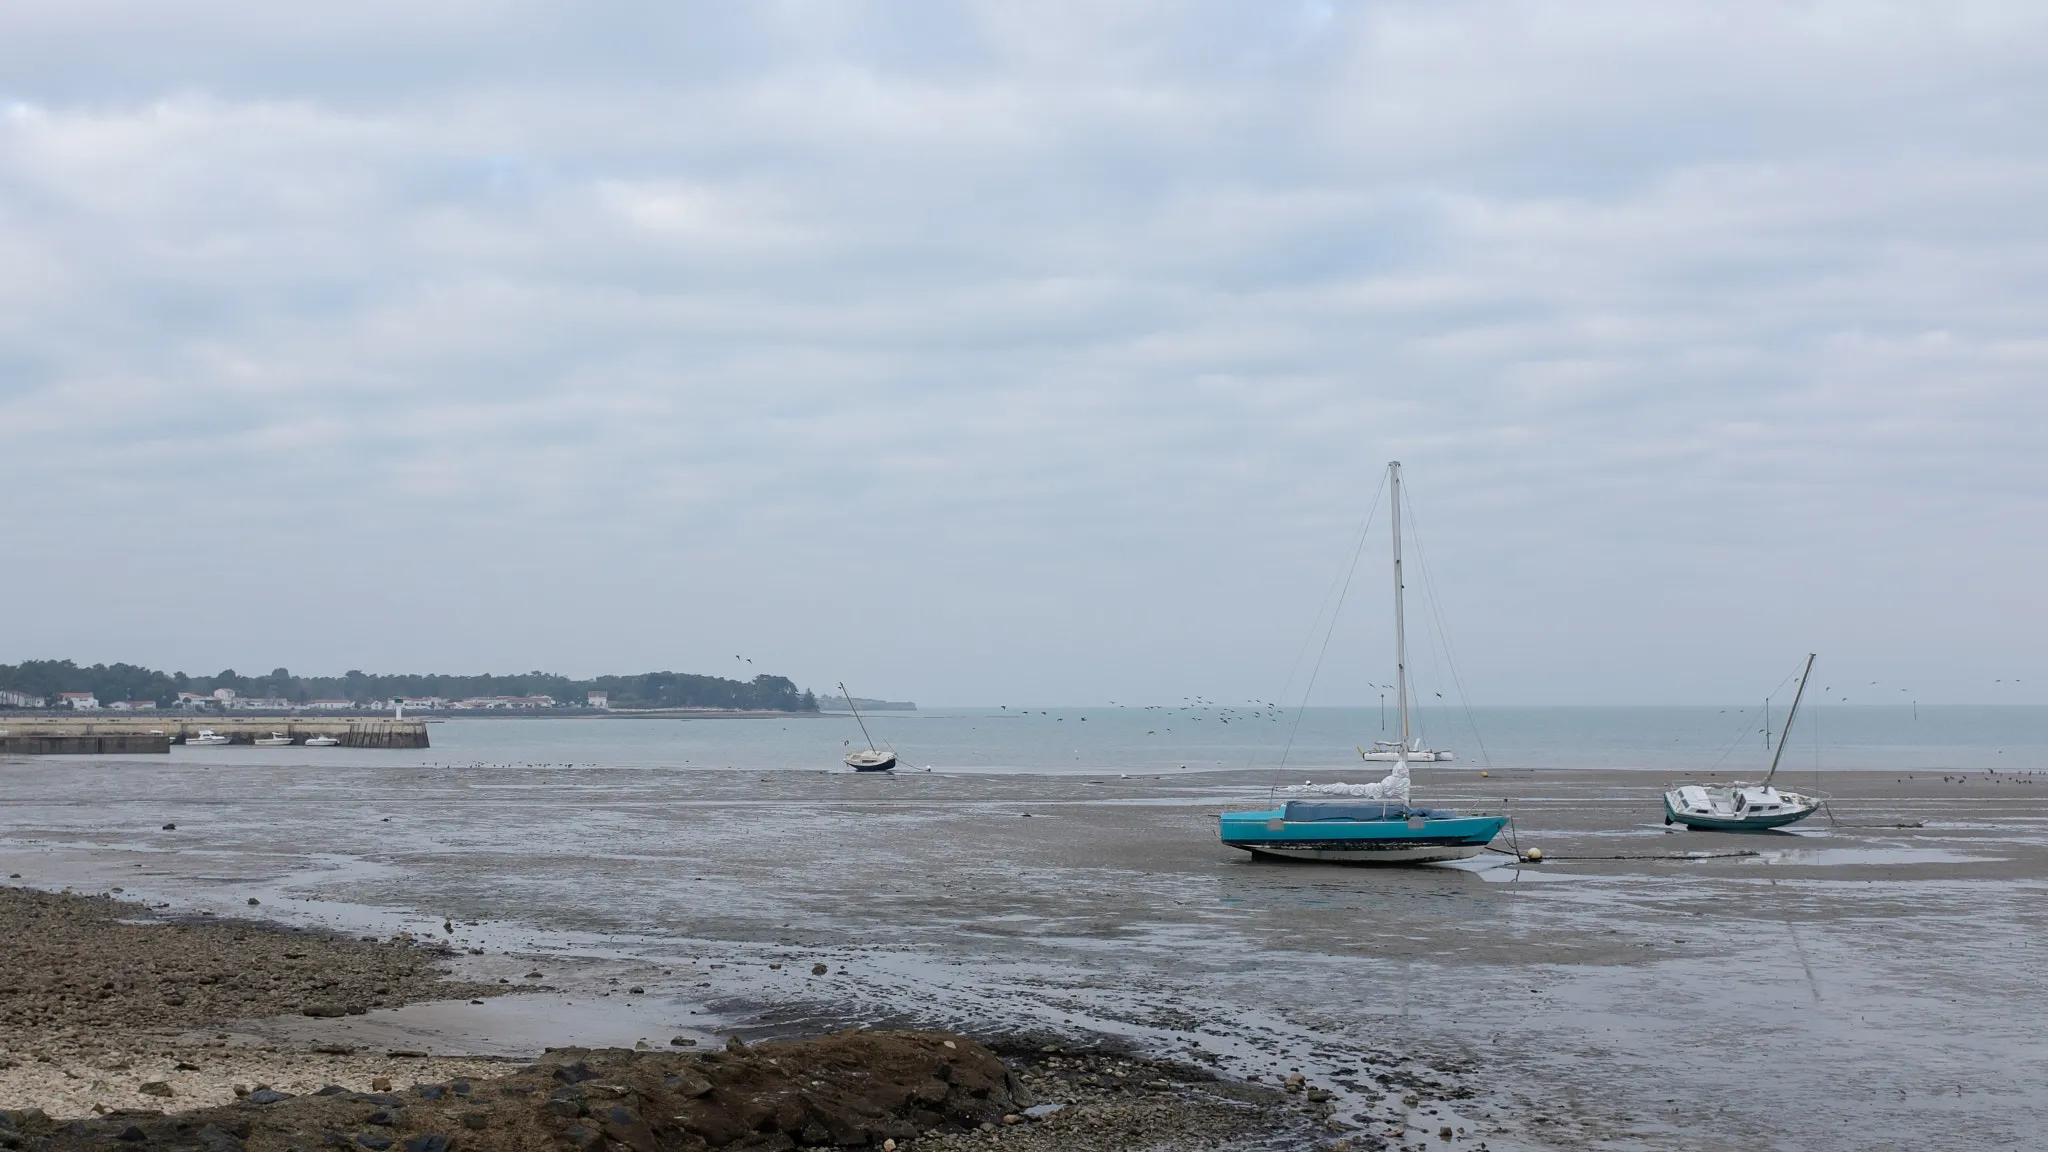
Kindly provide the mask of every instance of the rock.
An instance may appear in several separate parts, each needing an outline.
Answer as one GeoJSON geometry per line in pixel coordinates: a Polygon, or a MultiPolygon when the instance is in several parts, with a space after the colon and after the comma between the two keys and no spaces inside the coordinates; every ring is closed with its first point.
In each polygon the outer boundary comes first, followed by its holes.
{"type": "Polygon", "coordinates": [[[301,1010],[301,1014],[307,1017],[318,1018],[336,1018],[346,1015],[346,1009],[342,1006],[329,1003],[317,1003],[304,1006],[301,1010]]]}
{"type": "Polygon", "coordinates": [[[598,1078],[598,1074],[590,1070],[586,1062],[580,1060],[554,1068],[552,1075],[554,1079],[564,1084],[575,1084],[598,1078]]]}
{"type": "Polygon", "coordinates": [[[395,1111],[388,1109],[379,1109],[368,1116],[365,1122],[370,1124],[387,1127],[396,1127],[400,1121],[400,1115],[395,1111]]]}
{"type": "Polygon", "coordinates": [[[1023,1123],[1024,1118],[1020,1114],[1011,1113],[1003,1116],[1001,1121],[1004,1126],[1014,1126],[1023,1123]]]}
{"type": "Polygon", "coordinates": [[[330,1043],[315,1046],[312,1051],[319,1054],[348,1056],[354,1053],[354,1047],[346,1044],[330,1043]]]}
{"type": "Polygon", "coordinates": [[[389,1077],[380,1077],[372,1078],[371,1085],[373,1091],[382,1092],[387,1092],[391,1090],[392,1086],[392,1082],[389,1077]]]}
{"type": "Polygon", "coordinates": [[[735,1033],[727,1039],[726,1048],[728,1052],[742,1053],[747,1050],[747,1046],[744,1040],[735,1033]]]}
{"type": "Polygon", "coordinates": [[[812,967],[811,971],[812,975],[826,975],[829,971],[829,966],[823,963],[815,963],[812,967]]]}
{"type": "Polygon", "coordinates": [[[1450,1125],[1442,1125],[1439,1130],[1439,1138],[1445,1140],[1451,1140],[1454,1134],[1453,1129],[1450,1125]]]}
{"type": "Polygon", "coordinates": [[[414,1086],[414,1092],[424,1100],[441,1100],[446,1094],[446,1089],[439,1085],[420,1084],[414,1086]]]}
{"type": "Polygon", "coordinates": [[[678,1047],[695,1047],[698,1042],[694,1039],[682,1036],[677,1036],[671,1039],[671,1045],[678,1047]]]}
{"type": "Polygon", "coordinates": [[[251,906],[256,906],[260,905],[260,899],[253,897],[247,898],[247,904],[251,906]]]}
{"type": "Polygon", "coordinates": [[[240,1139],[216,1127],[208,1126],[200,1128],[195,1137],[205,1152],[243,1152],[243,1145],[240,1139]]]}
{"type": "Polygon", "coordinates": [[[348,1094],[349,1090],[341,1085],[329,1084],[316,1091],[311,1095],[323,1097],[348,1094]]]}
{"type": "Polygon", "coordinates": [[[1308,1089],[1305,1094],[1308,1101],[1315,1102],[1325,1102],[1332,1099],[1332,1093],[1325,1089],[1318,1087],[1308,1089]]]}
{"type": "Polygon", "coordinates": [[[580,1124],[571,1126],[563,1132],[563,1139],[570,1148],[585,1152],[599,1148],[603,1139],[594,1131],[580,1124]]]}
{"type": "Polygon", "coordinates": [[[373,1152],[381,1152],[392,1147],[395,1142],[392,1138],[378,1134],[365,1132],[355,1137],[355,1143],[360,1146],[373,1152]]]}
{"type": "Polygon", "coordinates": [[[149,1137],[142,1129],[134,1125],[129,1125],[116,1134],[115,1139],[122,1142],[137,1143],[146,1141],[149,1137]]]}
{"type": "Polygon", "coordinates": [[[464,1126],[472,1130],[481,1130],[488,1126],[489,1113],[478,1111],[471,1111],[463,1114],[460,1119],[464,1126]]]}
{"type": "Polygon", "coordinates": [[[406,1152],[450,1152],[454,1145],[452,1138],[442,1133],[427,1133],[406,1140],[403,1146],[406,1152]]]}
{"type": "Polygon", "coordinates": [[[162,826],[162,830],[167,831],[176,830],[177,826],[175,823],[167,823],[162,826]]]}
{"type": "Polygon", "coordinates": [[[244,1102],[253,1105],[267,1105],[281,1102],[292,1098],[291,1094],[265,1088],[260,1088],[248,1094],[244,1102]]]}
{"type": "Polygon", "coordinates": [[[1305,1078],[1302,1074],[1297,1072],[1286,1077],[1283,1086],[1284,1090],[1289,1093],[1298,1093],[1304,1090],[1305,1078]]]}
{"type": "Polygon", "coordinates": [[[1023,1113],[1026,1118],[1036,1120],[1055,1114],[1065,1108],[1066,1104],[1055,1102],[1049,1102],[1026,1108],[1023,1113]]]}
{"type": "Polygon", "coordinates": [[[1413,1094],[1408,1094],[1401,1097],[1401,1102],[1404,1107],[1411,1108],[1419,1107],[1419,1097],[1413,1094]]]}
{"type": "Polygon", "coordinates": [[[172,1088],[168,1083],[160,1081],[143,1082],[136,1090],[141,1094],[155,1097],[168,1098],[174,1095],[172,1088]]]}

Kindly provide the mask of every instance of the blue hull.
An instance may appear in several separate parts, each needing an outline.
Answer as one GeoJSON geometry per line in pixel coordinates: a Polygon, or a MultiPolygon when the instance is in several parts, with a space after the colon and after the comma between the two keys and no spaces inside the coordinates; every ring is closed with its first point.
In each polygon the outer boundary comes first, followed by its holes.
{"type": "Polygon", "coordinates": [[[1453,816],[1410,819],[1350,820],[1286,820],[1284,807],[1262,811],[1223,813],[1219,824],[1223,845],[1263,856],[1348,863],[1423,863],[1467,858],[1484,850],[1506,824],[1506,816],[1453,816]]]}

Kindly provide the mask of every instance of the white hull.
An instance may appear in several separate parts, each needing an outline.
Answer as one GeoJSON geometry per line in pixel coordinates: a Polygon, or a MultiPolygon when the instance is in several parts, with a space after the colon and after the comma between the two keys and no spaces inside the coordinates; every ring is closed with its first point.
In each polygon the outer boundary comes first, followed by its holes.
{"type": "Polygon", "coordinates": [[[341,743],[337,738],[326,736],[316,736],[307,739],[305,743],[306,747],[330,747],[337,746],[341,743]]]}
{"type": "Polygon", "coordinates": [[[188,746],[221,746],[230,743],[229,738],[219,735],[208,729],[204,729],[196,735],[189,737],[186,742],[188,746]]]}
{"type": "Polygon", "coordinates": [[[1486,845],[1446,845],[1437,844],[1408,847],[1392,847],[1344,849],[1301,849],[1261,846],[1249,849],[1254,855],[1288,859],[1343,863],[1388,864],[1407,864],[1451,861],[1469,858],[1486,850],[1486,845]]]}
{"type": "Polygon", "coordinates": [[[857,771],[886,771],[893,770],[897,763],[897,756],[893,753],[871,749],[847,755],[843,763],[857,771]]]}

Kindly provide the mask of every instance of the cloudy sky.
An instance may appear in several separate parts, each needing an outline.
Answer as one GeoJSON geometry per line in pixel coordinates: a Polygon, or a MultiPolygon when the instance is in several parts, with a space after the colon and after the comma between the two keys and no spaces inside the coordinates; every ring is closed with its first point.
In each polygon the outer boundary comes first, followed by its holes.
{"type": "MultiPolygon", "coordinates": [[[[65,656],[189,670],[730,671],[737,653],[806,684],[943,703],[1275,699],[1356,539],[1388,459],[1405,461],[1424,555],[1476,703],[1748,701],[1813,649],[1833,671],[1926,700],[2048,702],[2048,392],[2048,7],[2037,3],[1322,3],[698,4],[9,2],[0,17],[0,660],[65,656]]],[[[1389,664],[1382,512],[1317,694],[1324,704],[1364,697],[1389,664]]]]}

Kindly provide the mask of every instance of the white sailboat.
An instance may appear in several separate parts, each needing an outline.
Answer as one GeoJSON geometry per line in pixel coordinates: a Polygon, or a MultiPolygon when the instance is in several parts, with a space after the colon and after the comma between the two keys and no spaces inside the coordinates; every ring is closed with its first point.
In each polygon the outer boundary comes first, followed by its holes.
{"type": "Polygon", "coordinates": [[[897,757],[893,750],[884,751],[876,748],[855,703],[852,695],[842,681],[839,686],[842,697],[846,700],[868,744],[866,749],[849,752],[844,758],[844,763],[849,767],[861,772],[876,772],[892,770],[897,764],[897,757]]]}
{"type": "Polygon", "coordinates": [[[1434,750],[1423,747],[1421,737],[1415,737],[1404,746],[1400,741],[1375,741],[1371,750],[1358,749],[1361,759],[1370,762],[1450,762],[1456,758],[1450,749],[1434,750]]]}
{"type": "Polygon", "coordinates": [[[1680,823],[1691,829],[1725,831],[1759,831],[1781,827],[1806,818],[1819,808],[1821,798],[1777,789],[1771,786],[1816,656],[1809,654],[1783,730],[1779,734],[1768,773],[1760,784],[1737,781],[1724,785],[1691,783],[1676,785],[1664,794],[1665,824],[1680,823]]]}

